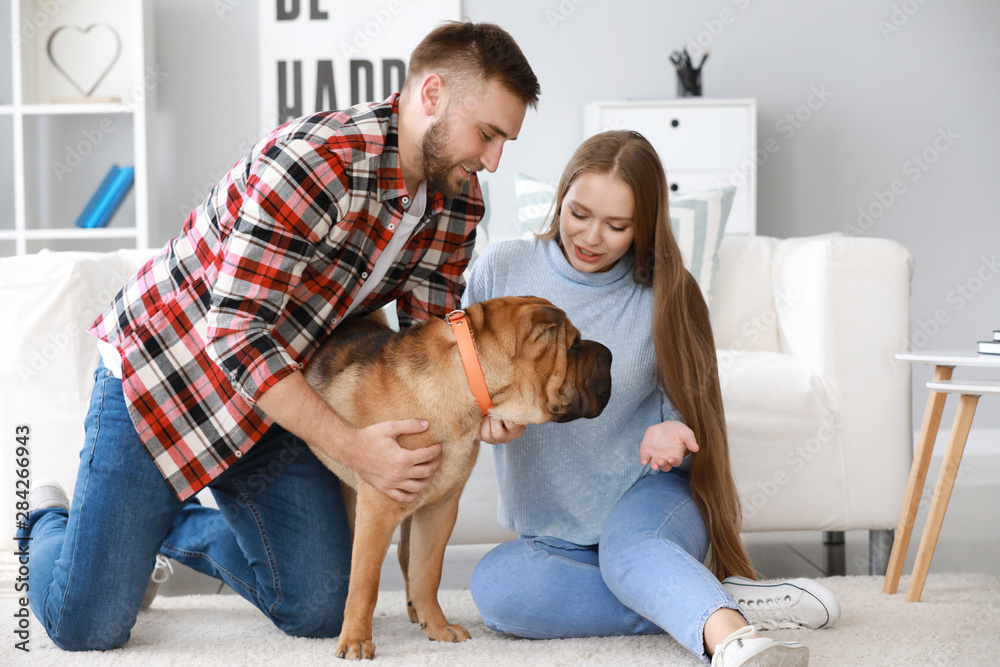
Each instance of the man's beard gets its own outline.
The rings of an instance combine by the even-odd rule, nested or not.
[[[450,127],[451,112],[446,112],[445,116],[431,125],[425,133],[422,142],[422,160],[424,172],[428,188],[441,192],[445,197],[452,198],[459,196],[463,190],[466,178],[457,182],[452,172],[460,163],[452,162],[446,157],[447,149],[447,139]]]

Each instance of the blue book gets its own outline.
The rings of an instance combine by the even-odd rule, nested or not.
[[[117,172],[107,190],[95,207],[93,212],[87,223],[87,228],[105,227],[132,186],[134,179],[134,166],[123,166]]]
[[[113,165],[101,183],[90,199],[75,223],[76,227],[86,228],[88,219],[92,216],[94,210],[97,204],[104,195],[114,178],[119,169],[119,165]]]

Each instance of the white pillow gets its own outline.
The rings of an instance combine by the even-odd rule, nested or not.
[[[735,188],[731,186],[694,193],[669,194],[669,211],[671,228],[680,248],[685,266],[693,275],[709,303],[714,290],[718,269],[718,253],[735,194]],[[522,235],[529,235],[542,229],[550,218],[556,193],[556,186],[517,172],[514,177],[514,182],[518,211],[518,222]]]

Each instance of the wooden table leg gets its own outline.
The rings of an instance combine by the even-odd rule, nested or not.
[[[958,471],[966,442],[976,408],[979,396],[962,394],[950,435],[949,440],[919,548],[906,598],[906,602],[916,602],[920,599],[953,487]]]
[[[930,391],[929,393],[917,446],[898,524],[883,587],[883,594],[895,594],[901,574],[925,482],[946,397],[945,393]],[[951,379],[953,367],[940,365],[935,368],[933,381],[946,381]]]

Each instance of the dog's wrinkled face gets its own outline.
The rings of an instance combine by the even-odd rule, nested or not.
[[[611,396],[611,352],[599,342],[583,340],[564,312],[544,299],[534,297],[506,297],[484,301],[466,309],[494,406],[490,414],[498,418],[521,424],[568,421],[599,416]]]

